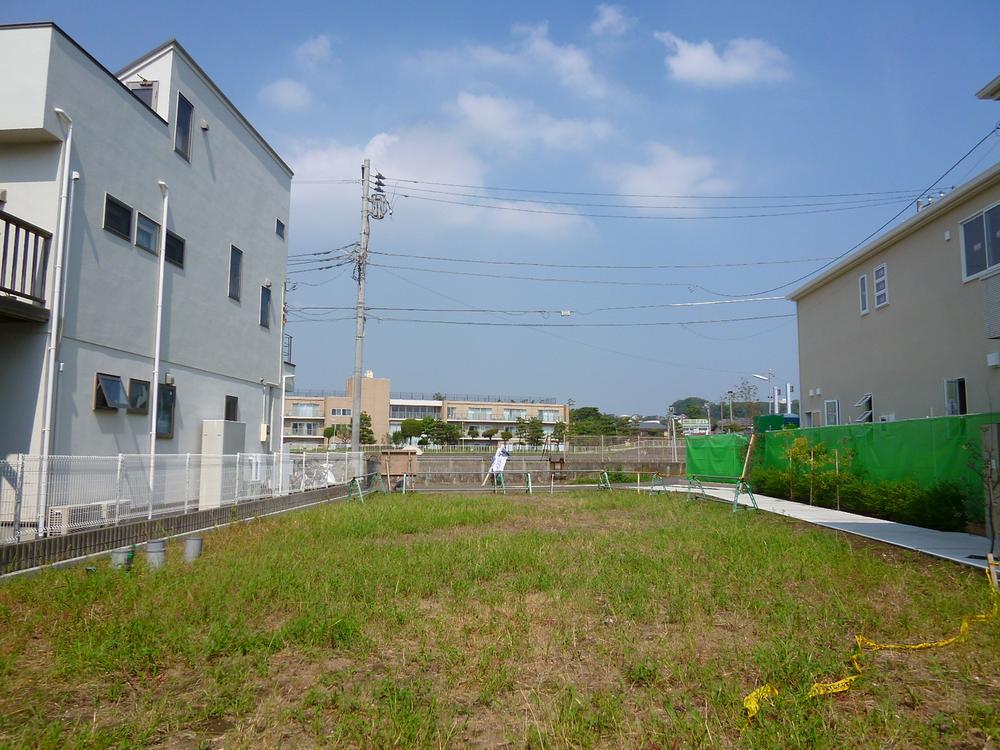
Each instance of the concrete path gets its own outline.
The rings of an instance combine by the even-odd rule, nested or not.
[[[960,532],[943,532],[854,514],[755,494],[758,507],[762,510],[794,518],[806,522],[917,551],[962,564],[985,569],[989,543],[988,538]],[[733,488],[705,487],[705,493],[713,498],[731,503],[733,498]],[[744,494],[739,497],[740,506],[751,506],[749,497]],[[685,484],[669,486],[670,490],[687,492]]]

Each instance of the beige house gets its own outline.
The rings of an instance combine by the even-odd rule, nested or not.
[[[477,436],[490,429],[513,431],[518,419],[540,418],[545,434],[551,434],[557,422],[568,423],[569,407],[551,398],[520,399],[501,396],[473,396],[466,394],[450,398],[444,394],[392,393],[389,379],[377,378],[369,371],[362,380],[362,410],[372,416],[372,427],[377,442],[384,443],[389,436],[399,430],[404,420],[428,417],[461,424],[464,439],[485,441],[477,437],[468,437],[470,432]],[[323,434],[325,428],[332,425],[351,425],[353,382],[349,379],[343,392],[330,393],[288,394],[284,415],[284,444],[293,447],[320,447],[326,444]]]
[[[1000,163],[942,197],[920,207],[915,215],[890,232],[828,269],[789,295],[797,306],[802,415],[805,427],[983,412],[1000,409]],[[993,83],[994,96],[1000,96],[1000,78]]]

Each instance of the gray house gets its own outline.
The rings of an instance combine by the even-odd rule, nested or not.
[[[216,419],[239,425],[237,449],[260,453],[280,444],[280,395],[288,349],[283,338],[282,291],[285,279],[291,170],[176,40],[168,42],[117,72],[111,73],[53,23],[0,27],[0,120],[0,457],[14,453],[89,455],[201,452],[203,422]]]

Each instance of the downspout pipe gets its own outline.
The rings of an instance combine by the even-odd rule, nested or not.
[[[162,325],[163,296],[165,269],[165,252],[167,225],[169,206],[169,189],[167,183],[161,180],[158,183],[162,198],[161,226],[159,236],[159,252],[158,275],[155,309],[155,323],[151,398],[150,403],[149,493],[148,518],[152,520],[155,476],[158,407],[159,402],[158,393],[160,381],[160,360]]]
[[[62,108],[54,108],[54,112],[66,126],[66,135],[63,146],[61,170],[61,184],[57,222],[53,287],[46,352],[45,381],[45,393],[43,409],[42,440],[42,478],[38,508],[37,533],[40,538],[46,534],[48,506],[49,466],[54,418],[55,372],[60,323],[62,312],[62,285],[63,265],[72,208],[70,167],[72,151],[73,120]]]

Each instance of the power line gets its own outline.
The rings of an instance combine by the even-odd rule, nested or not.
[[[489,265],[505,265],[550,268],[594,269],[607,270],[649,270],[664,269],[679,270],[723,268],[789,264],[829,260],[829,256],[806,258],[732,262],[726,263],[684,264],[623,265],[577,264],[563,264],[510,260],[485,260],[444,256],[436,256],[369,250],[369,254],[435,261],[441,261]]]
[[[899,218],[907,210],[908,206],[899,211],[864,238],[842,253],[829,260],[819,267],[810,272],[778,286],[752,293],[752,296],[770,294],[802,281],[820,272],[849,255],[874,237]],[[998,123],[964,154],[919,194],[922,195],[934,189],[938,183],[974,152],[992,135],[1000,130],[1000,123]],[[719,293],[720,296],[732,296]]]
[[[803,203],[779,203],[723,205],[649,205],[630,203],[607,203],[513,197],[509,196],[495,196],[482,193],[473,193],[412,187],[408,189],[417,193],[509,202],[576,207],[633,209],[640,210],[685,210],[709,208],[713,210],[727,210],[765,209],[807,207],[840,206],[855,204],[859,207],[866,207],[866,204],[879,205],[900,200],[905,196],[888,196],[842,199]],[[706,200],[702,197],[687,200]]]
[[[388,181],[395,185],[401,183],[430,185],[435,186],[497,192],[511,192],[577,196],[635,198],[694,199],[704,199],[708,200],[723,199],[731,200],[740,199],[756,199],[837,198],[868,196],[914,194],[919,190],[905,189],[877,191],[806,194],[756,195],[719,195],[631,193],[575,191],[518,187],[502,187],[440,182],[425,180],[387,177]]]
[[[729,323],[788,318],[796,317],[794,313],[774,315],[687,321],[655,321],[612,323],[527,323],[480,321],[468,321],[437,319],[400,318],[394,317],[370,316],[376,320],[382,322],[399,322],[425,324],[485,327],[548,328],[586,327],[591,328],[622,328],[645,327],[680,326]]]
[[[546,215],[556,215],[587,218],[674,221],[701,220],[727,220],[809,215],[838,212],[891,205],[905,201],[906,206],[912,205],[914,199],[910,197],[887,200],[881,203],[858,207],[854,206],[763,213],[720,215],[673,215],[669,216],[578,212],[574,211],[558,211],[547,209],[534,209],[522,207],[469,202],[437,198],[409,193],[398,193],[398,197],[443,204],[491,209],[504,211]]]

